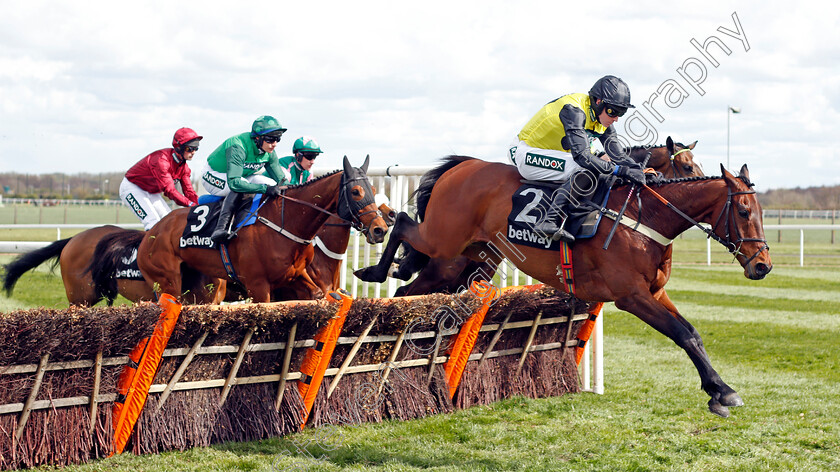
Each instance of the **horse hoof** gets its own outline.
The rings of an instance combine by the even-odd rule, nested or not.
[[[729,409],[725,406],[722,405],[718,402],[710,400],[708,405],[710,412],[723,418],[726,418],[730,416]]]
[[[374,272],[375,266],[366,268],[360,269],[354,272],[354,275],[362,281],[367,282],[381,283],[385,281],[386,277],[379,276]]]
[[[720,398],[720,404],[726,407],[736,407],[743,406],[744,403],[740,396],[736,392],[732,392],[726,395],[725,395]]]

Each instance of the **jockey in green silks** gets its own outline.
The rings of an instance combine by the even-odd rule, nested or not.
[[[201,174],[203,187],[212,195],[225,197],[222,206],[217,225],[210,239],[218,244],[229,240],[232,236],[231,220],[242,194],[247,193],[260,193],[270,196],[280,195],[281,187],[287,180],[274,149],[286,130],[274,117],[263,115],[253,122],[251,131],[236,135],[226,140],[208,156],[207,163]],[[267,175],[256,174],[264,168]]]
[[[279,164],[285,173],[289,184],[296,185],[305,183],[312,179],[311,169],[317,156],[323,152],[315,139],[307,136],[304,136],[297,139],[294,144],[292,149],[293,155],[284,157],[279,160]]]

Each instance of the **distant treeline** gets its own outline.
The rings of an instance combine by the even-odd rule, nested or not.
[[[25,174],[10,172],[0,173],[0,192],[4,197],[62,199],[119,199],[119,186],[125,174],[124,172],[82,173],[69,175],[62,173],[38,174]]]
[[[0,193],[5,197],[63,199],[118,199],[119,186],[124,176],[124,172],[83,173],[69,175],[61,173],[41,174],[23,174],[11,172],[0,173]],[[788,189],[777,189],[759,193],[758,198],[763,208],[784,209],[808,209],[817,210],[840,209],[840,185],[828,187],[815,187]]]
[[[829,186],[786,189],[772,189],[758,194],[758,198],[760,203],[763,208],[784,209],[798,209],[823,210],[840,209],[840,185]]]

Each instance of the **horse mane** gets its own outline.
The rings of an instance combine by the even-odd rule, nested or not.
[[[324,179],[338,173],[344,170],[335,170],[328,173],[300,184],[287,186],[287,190],[302,188]]]
[[[114,275],[117,270],[118,261],[125,256],[128,248],[137,247],[146,233],[139,230],[125,230],[105,235],[97,244],[91,261],[85,271],[91,274],[95,296],[95,303],[104,298],[110,307],[118,294],[117,280]]]
[[[692,176],[690,177],[683,177],[671,179],[663,179],[659,182],[651,185],[654,186],[660,186],[665,184],[676,183],[699,181],[712,180],[719,179],[723,179],[723,176]],[[753,187],[755,185],[744,175],[736,175],[735,177],[741,180],[743,183],[749,187]]]
[[[472,157],[464,156],[451,155],[442,158],[443,163],[437,167],[425,173],[422,177],[417,189],[412,194],[409,200],[413,199],[416,201],[417,215],[420,221],[423,220],[432,190],[437,180],[446,172],[452,168],[464,162],[476,159]]]
[[[651,149],[665,148],[668,145],[664,144],[658,144],[656,145],[637,145],[629,147],[623,147],[624,151],[628,153],[628,155],[632,155],[632,153],[637,152],[647,151]],[[675,147],[687,148],[688,146],[680,142],[674,142]],[[599,151],[596,155],[596,157],[600,157],[607,153],[603,151]]]

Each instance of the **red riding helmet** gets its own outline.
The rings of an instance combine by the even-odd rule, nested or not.
[[[180,149],[184,145],[191,141],[196,140],[200,140],[204,138],[198,135],[195,131],[190,128],[184,127],[177,130],[174,135],[172,143],[173,148]]]

